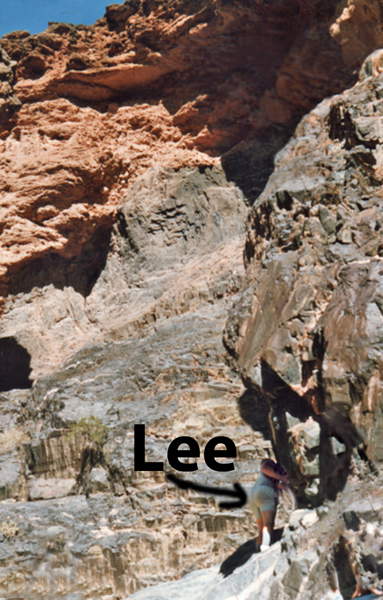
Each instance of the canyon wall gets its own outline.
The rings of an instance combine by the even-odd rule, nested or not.
[[[167,446],[178,435],[194,436],[202,449],[214,435],[228,435],[238,448],[235,472],[219,473],[207,468],[201,456],[198,471],[187,476],[201,483],[226,486],[239,480],[250,488],[264,456],[278,456],[288,467],[300,502],[311,507],[334,495],[344,482],[355,447],[368,440],[353,466],[365,474],[366,460],[381,460],[380,294],[380,52],[363,64],[365,57],[381,46],[381,3],[320,1],[129,0],[107,8],[105,16],[90,27],[53,23],[40,35],[19,30],[1,38],[0,89],[1,293],[0,342],[0,579],[3,593],[31,598],[122,598],[142,588],[217,564],[255,534],[255,523],[249,509],[220,510],[213,497],[180,491],[165,480],[164,472],[138,472],[133,469],[133,424],[145,423],[147,460],[167,462]],[[280,511],[278,527],[287,523],[287,515]]]

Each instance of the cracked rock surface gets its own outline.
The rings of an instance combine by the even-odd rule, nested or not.
[[[245,382],[254,392],[255,402],[263,403],[273,416],[271,421],[275,443],[281,450],[281,458],[291,444],[292,430],[286,414],[309,425],[308,419],[313,417],[320,426],[321,438],[316,444],[319,454],[327,457],[315,474],[308,466],[296,465],[297,478],[309,482],[319,475],[322,479],[322,493],[326,494],[326,475],[329,488],[335,483],[328,473],[337,469],[347,453],[363,442],[371,460],[382,460],[381,383],[382,330],[383,320],[380,302],[382,280],[381,251],[381,139],[380,135],[382,78],[379,73],[375,76],[362,76],[362,81],[342,94],[324,101],[301,122],[291,140],[276,158],[275,169],[263,193],[253,206],[247,222],[246,257],[248,287],[237,304],[231,310],[225,333],[225,343],[235,357]],[[317,386],[316,409],[304,393],[311,385]],[[329,447],[331,435],[346,445],[346,452]],[[349,416],[358,430],[353,429]]]
[[[107,8],[105,16],[89,27],[52,23],[44,33],[13,32],[0,40],[0,296],[0,590],[5,598],[26,597],[30,600],[121,600],[132,594],[139,598],[246,598],[319,600],[326,590],[323,568],[329,555],[345,596],[381,585],[381,507],[373,489],[380,485],[378,461],[382,459],[381,408],[381,161],[382,42],[379,3],[302,0],[270,2],[211,0],[131,0]],[[249,509],[222,510],[213,496],[180,490],[166,480],[168,445],[181,435],[195,437],[201,449],[197,471],[186,475],[201,484],[227,487],[239,480],[249,492],[264,457],[278,457],[288,468],[300,508],[289,517],[285,505],[276,516],[280,539],[262,557],[248,554],[257,529]],[[238,447],[234,472],[212,472],[202,458],[207,441],[220,434],[230,437]],[[146,424],[146,460],[164,463],[164,471],[134,471],[134,424]],[[303,392],[313,379],[322,395],[309,399]],[[247,561],[236,565],[237,553],[248,540]],[[228,559],[233,569],[225,579],[217,565]]]

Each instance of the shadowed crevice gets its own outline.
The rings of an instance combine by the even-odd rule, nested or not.
[[[262,192],[274,168],[274,158],[277,152],[281,150],[287,142],[291,134],[291,130],[287,131],[280,127],[279,133],[276,127],[276,131],[270,131],[269,134],[262,139],[256,139],[249,143],[242,143],[235,147],[230,151],[223,155],[221,159],[222,166],[228,180],[234,182],[241,190],[251,206]]]
[[[98,228],[88,241],[83,244],[80,254],[73,258],[66,258],[55,253],[50,253],[36,259],[25,265],[13,276],[8,285],[8,295],[15,295],[21,293],[28,293],[35,287],[42,288],[51,284],[58,289],[63,289],[67,287],[71,287],[85,298],[90,294],[98,278],[106,264],[110,243],[112,229],[109,224]]]
[[[14,389],[28,389],[32,387],[32,381],[29,377],[31,372],[30,363],[31,357],[25,348],[17,343],[15,339],[11,337],[0,338],[0,392],[5,392]]]
[[[339,540],[334,549],[334,566],[337,572],[340,590],[344,598],[351,598],[356,586],[356,581],[350,565],[349,556],[349,551],[347,547],[346,539],[342,536],[340,536]]]

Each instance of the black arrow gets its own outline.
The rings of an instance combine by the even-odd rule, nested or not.
[[[240,508],[247,503],[247,497],[246,493],[240,484],[238,483],[233,484],[234,490],[218,488],[198,484],[181,479],[172,474],[166,474],[167,479],[175,484],[182,489],[192,489],[197,491],[211,493],[215,495],[223,495],[238,498],[237,502],[221,502],[219,505],[220,508]]]

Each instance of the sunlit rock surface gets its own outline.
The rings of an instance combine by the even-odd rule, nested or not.
[[[141,589],[172,580],[170,597],[229,597],[277,599],[324,592],[323,559],[327,545],[315,546],[316,535],[334,528],[334,543],[341,544],[335,520],[322,522],[314,509],[332,489],[322,464],[338,469],[344,484],[351,460],[358,478],[371,477],[370,466],[358,455],[350,458],[361,434],[369,436],[368,457],[380,458],[379,168],[380,52],[364,62],[360,84],[343,94],[357,79],[357,72],[368,53],[380,48],[380,16],[375,4],[323,2],[258,2],[130,0],[107,8],[106,15],[90,28],[53,23],[42,35],[14,32],[1,39],[0,82],[1,297],[0,348],[0,589],[6,597],[119,600]],[[194,436],[201,448],[198,471],[186,476],[201,483],[228,487],[239,479],[249,491],[263,457],[277,454],[288,467],[302,507],[283,537],[264,557],[252,557],[224,579],[217,566],[257,534],[254,518],[248,509],[221,510],[212,496],[183,492],[165,480],[164,473],[133,471],[133,424],[145,423],[147,460],[162,461],[168,471],[167,446],[178,435]],[[347,411],[317,416],[298,392],[315,368],[325,386],[328,404],[346,400],[360,434],[351,429]],[[238,447],[235,472],[215,473],[204,465],[203,450],[209,438],[228,435]],[[276,168],[263,195],[257,200],[272,172],[274,155],[286,144],[301,116],[313,109],[276,161]],[[277,528],[288,524],[287,510],[279,510]],[[368,515],[356,517],[371,521],[379,532],[379,514]],[[339,324],[341,310],[347,317],[347,328]],[[337,355],[340,341],[347,350]]]
[[[240,554],[241,548],[221,566],[190,573],[179,581],[162,584],[140,591],[130,596],[135,600],[164,600],[189,598],[193,600],[238,600],[256,600],[260,597],[264,600],[304,598],[318,600],[326,596],[330,589],[330,582],[335,583],[344,598],[351,598],[354,591],[370,600],[376,595],[368,595],[373,588],[378,593],[383,587],[381,539],[382,500],[377,489],[381,483],[376,479],[372,482],[350,483],[336,503],[330,503],[315,510],[300,509],[293,512],[280,540],[263,553]],[[361,493],[368,497],[368,501],[359,499]]]
[[[238,183],[253,202],[266,182],[276,150],[282,147],[298,118],[325,96],[343,90],[356,76],[342,57],[341,44],[332,40],[328,27],[335,14],[336,2],[322,3],[297,1],[274,4],[245,2],[228,3],[222,0],[195,0],[191,2],[146,0],[110,6],[103,18],[91,27],[54,23],[43,33],[31,36],[23,30],[2,37],[5,111],[1,124],[0,150],[2,205],[0,220],[5,225],[2,232],[1,295],[13,294],[20,290],[20,270],[36,261],[61,258],[54,269],[64,275],[85,252],[94,255],[99,236],[111,226],[124,191],[148,168],[160,165],[174,168],[212,165],[225,152],[224,166],[229,178]],[[358,55],[360,61],[366,56],[361,48]]]

